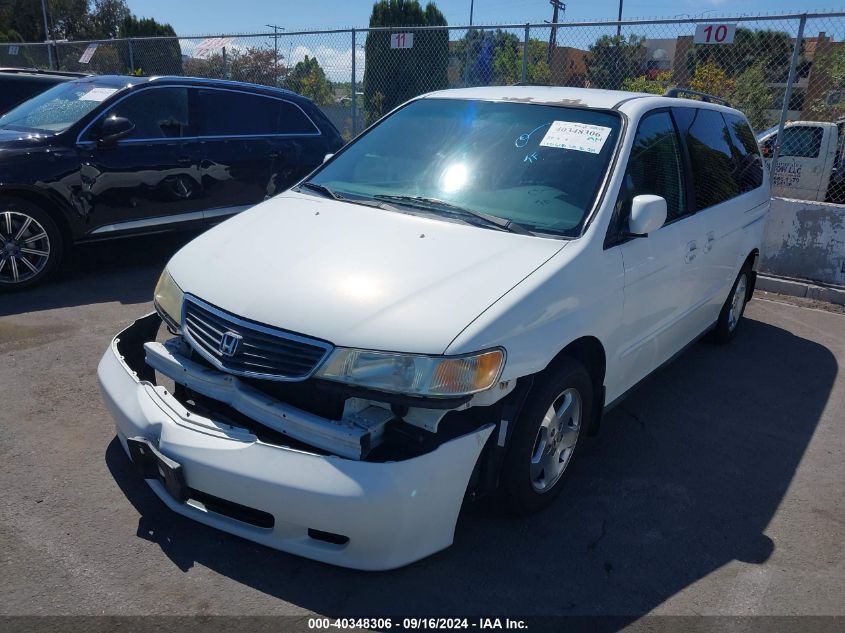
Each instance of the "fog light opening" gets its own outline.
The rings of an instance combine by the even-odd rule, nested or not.
[[[350,539],[347,536],[310,528],[308,530],[308,536],[313,539],[337,545],[344,545],[348,543]]]

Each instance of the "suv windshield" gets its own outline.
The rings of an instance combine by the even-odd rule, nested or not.
[[[433,210],[432,199],[508,220],[530,230],[575,237],[592,207],[611,160],[622,123],[616,112],[524,103],[445,99],[420,99],[397,111],[359,138],[309,180],[347,199],[383,199]]]
[[[58,133],[66,130],[119,89],[118,87],[98,86],[89,81],[78,82],[73,81],[57,85],[11,110],[0,118],[0,128],[46,133]]]

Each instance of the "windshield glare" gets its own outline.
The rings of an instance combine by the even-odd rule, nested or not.
[[[420,99],[397,111],[346,148],[338,157],[310,179],[347,198],[373,198],[380,195],[433,197],[462,207],[511,220],[531,230],[572,236],[577,235],[595,200],[607,170],[620,131],[621,119],[616,113],[591,109],[518,103],[446,99]]]
[[[0,128],[7,127],[11,129],[29,131],[40,133],[58,133],[66,130],[119,89],[114,87],[98,86],[89,81],[81,82],[72,81],[58,84],[35,97],[21,104],[0,117]]]

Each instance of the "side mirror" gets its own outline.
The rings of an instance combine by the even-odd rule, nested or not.
[[[103,120],[99,132],[98,143],[102,145],[108,145],[128,136],[135,130],[135,125],[127,118],[115,116],[111,116]]]
[[[334,155],[333,153],[327,153],[329,154],[325,154],[325,155],[322,162],[325,163],[329,161]]]
[[[645,237],[663,226],[667,217],[667,204],[664,198],[654,195],[638,195],[633,198],[629,222],[629,237]]]

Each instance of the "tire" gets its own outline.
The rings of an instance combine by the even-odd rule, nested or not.
[[[516,514],[529,514],[537,512],[551,505],[560,493],[574,458],[588,433],[594,395],[591,377],[583,365],[573,359],[564,358],[540,375],[529,393],[525,404],[516,422],[505,457],[500,478],[500,494],[506,508]]]
[[[64,245],[61,233],[50,215],[39,207],[27,201],[10,197],[0,197],[0,292],[22,290],[33,286],[45,280],[55,269],[61,259]]]
[[[746,263],[740,271],[722,308],[713,332],[712,338],[716,343],[725,344],[731,341],[735,335],[744,312],[745,307],[750,297],[750,290],[753,286],[751,267]]]

